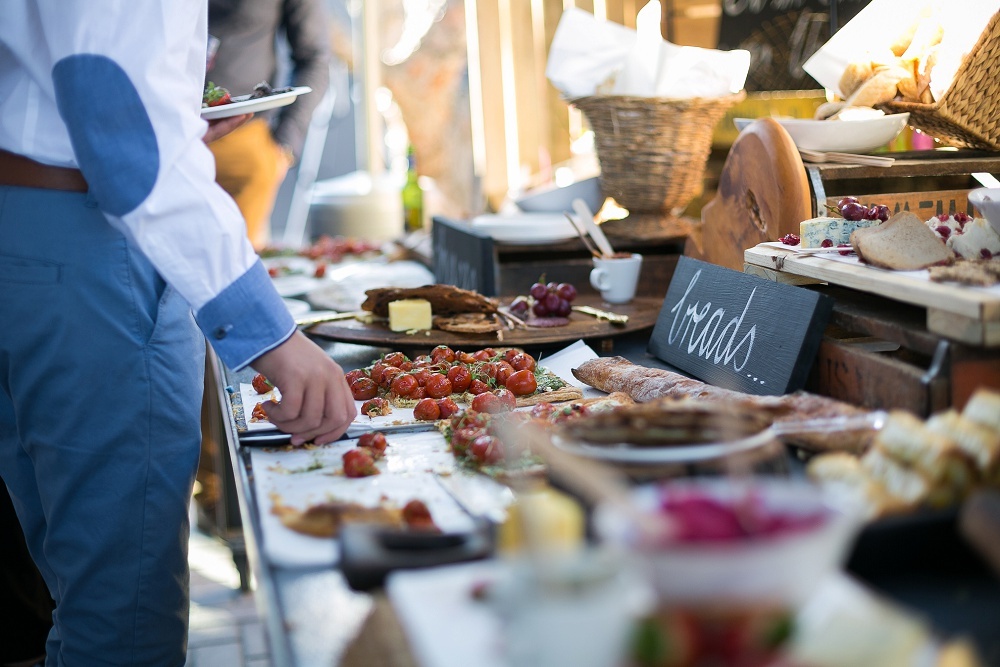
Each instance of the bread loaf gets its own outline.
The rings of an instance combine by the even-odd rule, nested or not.
[[[781,396],[759,396],[717,387],[668,370],[651,368],[633,363],[621,357],[602,357],[584,362],[571,372],[577,379],[591,386],[606,392],[623,391],[638,403],[648,402],[662,397],[677,398],[690,398],[705,401],[725,401],[765,412],[774,422],[862,415],[866,410],[833,399],[802,391]],[[805,433],[788,436],[789,440],[804,448],[816,451],[838,450],[858,453],[866,450],[874,436],[870,429],[832,433]]]
[[[919,270],[935,265],[949,264],[954,261],[955,255],[919,217],[908,211],[901,211],[879,226],[860,229],[853,232],[850,238],[851,244],[861,261],[878,267],[896,270]]]

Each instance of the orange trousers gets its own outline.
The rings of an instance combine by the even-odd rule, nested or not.
[[[220,186],[231,195],[245,218],[248,237],[255,249],[259,250],[266,246],[270,239],[270,218],[278,191],[288,169],[288,159],[282,149],[273,139],[268,122],[262,119],[253,119],[229,134],[208,145],[216,159],[216,179]]]

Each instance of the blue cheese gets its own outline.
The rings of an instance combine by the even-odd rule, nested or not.
[[[823,247],[824,240],[829,240],[834,247],[850,243],[850,234],[857,229],[874,226],[880,224],[880,220],[865,220],[853,221],[842,218],[822,216],[800,222],[800,243],[802,248],[812,248]]]

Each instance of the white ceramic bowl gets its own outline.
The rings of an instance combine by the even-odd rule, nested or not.
[[[788,118],[774,118],[789,134],[796,146],[800,149],[828,152],[866,153],[887,145],[903,130],[909,119],[909,113],[899,113],[870,118],[850,120],[823,120]],[[744,128],[757,119],[753,118],[735,118],[734,123],[741,133]]]
[[[979,188],[971,191],[968,196],[969,202],[974,206],[981,216],[985,218],[996,233],[1000,235],[1000,188]]]
[[[488,234],[496,240],[504,243],[522,245],[550,243],[579,237],[575,228],[562,212],[558,213],[527,213],[510,215],[494,214],[483,214],[472,219],[471,224],[473,229]]]
[[[666,541],[653,545],[638,543],[636,529],[618,511],[600,507],[595,517],[595,531],[605,541],[632,553],[660,599],[668,604],[731,603],[753,603],[763,600],[780,601],[794,607],[804,602],[825,576],[841,566],[861,524],[860,508],[807,481],[773,477],[753,479],[749,482],[723,477],[719,478],[694,478],[638,487],[632,496],[636,505],[646,513],[657,514],[664,493],[694,492],[704,497],[730,502],[750,491],[764,509],[788,517],[821,515],[820,522],[773,534],[722,541]]]
[[[530,213],[552,213],[573,212],[572,201],[578,198],[583,199],[591,211],[596,214],[603,204],[604,200],[601,190],[599,177],[592,177],[575,182],[566,186],[543,188],[531,192],[514,201],[520,210]]]

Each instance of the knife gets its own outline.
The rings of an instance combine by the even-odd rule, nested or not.
[[[624,326],[628,323],[629,316],[615,313],[594,308],[590,306],[572,306],[572,310],[593,316],[599,320],[607,320],[611,325]]]
[[[363,317],[373,315],[368,311],[353,311],[349,312],[327,313],[318,313],[295,318],[295,324],[299,327],[308,327],[319,323],[343,320],[352,319],[359,319]]]

